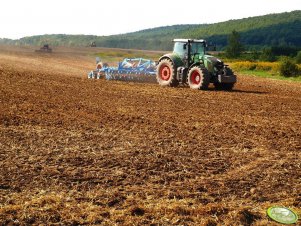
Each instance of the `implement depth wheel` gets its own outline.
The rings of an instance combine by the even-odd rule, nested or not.
[[[176,71],[171,60],[167,59],[162,59],[159,63],[157,69],[157,71],[156,78],[160,86],[169,86],[174,87],[178,86],[179,82],[176,80],[175,75],[176,75],[175,71]]]
[[[207,69],[202,67],[200,65],[194,66],[189,70],[188,75],[187,81],[191,89],[200,89],[204,90],[208,88],[210,81],[209,73],[208,73]]]

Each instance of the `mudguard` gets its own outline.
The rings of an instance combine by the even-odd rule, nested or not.
[[[159,61],[163,60],[161,59],[165,59],[167,58],[169,59],[174,63],[172,64],[176,67],[174,68],[177,68],[184,65],[184,63],[178,54],[170,53],[168,54],[166,54],[161,57],[160,57]]]

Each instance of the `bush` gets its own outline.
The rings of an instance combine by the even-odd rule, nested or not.
[[[232,67],[237,70],[252,70],[267,71],[276,72],[279,70],[279,66],[278,62],[255,62],[243,61],[239,61],[241,62],[236,62],[232,64]]]
[[[261,53],[255,50],[254,51],[246,52],[244,52],[240,58],[240,59],[253,62],[259,60],[259,56],[260,58]]]
[[[297,64],[301,64],[301,52],[300,50],[297,54],[296,58],[296,62]]]
[[[232,64],[233,68],[237,70],[255,70],[256,68],[256,63],[251,62],[247,61],[243,61],[239,62],[236,62]]]
[[[278,63],[276,62],[258,62],[256,68],[257,70],[266,71],[274,71],[274,72],[278,71],[279,67]]]
[[[280,65],[280,69],[279,67],[280,73],[281,75],[287,77],[293,77],[298,76],[299,70],[297,64],[294,63],[290,58],[286,57],[285,57],[281,60]]]
[[[273,62],[276,61],[276,57],[274,53],[273,53],[271,48],[264,48],[260,56],[260,60],[263,61]]]

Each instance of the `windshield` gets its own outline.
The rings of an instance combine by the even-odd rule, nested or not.
[[[202,54],[204,54],[204,43],[200,42],[193,42],[195,43],[191,43],[191,53],[192,55],[197,53]]]

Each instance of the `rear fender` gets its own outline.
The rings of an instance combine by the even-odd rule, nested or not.
[[[179,67],[184,65],[184,63],[180,57],[176,54],[169,53],[171,54],[166,54],[159,59],[159,63],[162,59],[167,59],[171,60],[175,68],[175,69]]]

